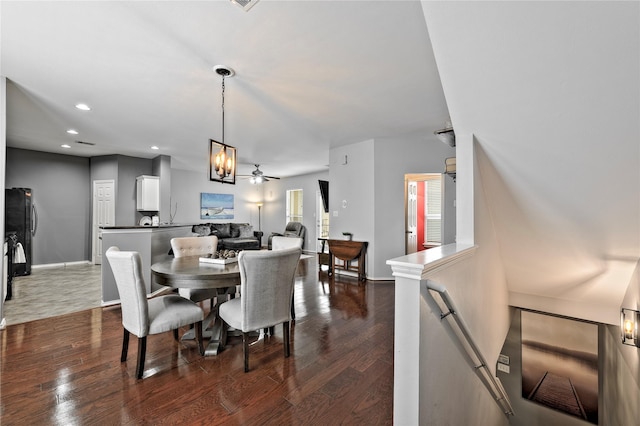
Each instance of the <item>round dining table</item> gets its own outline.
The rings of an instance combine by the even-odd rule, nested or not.
[[[235,287],[240,284],[240,272],[237,262],[220,264],[201,261],[199,256],[188,256],[168,260],[156,263],[151,266],[152,279],[158,284],[174,288],[207,289],[218,288],[218,296],[215,304],[204,322],[204,337],[210,337],[204,356],[217,355],[224,345],[225,331],[221,320],[218,315],[218,308],[223,298],[235,295]],[[187,339],[194,338],[191,330],[182,337]]]

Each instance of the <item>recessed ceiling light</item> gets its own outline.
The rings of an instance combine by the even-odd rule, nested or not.
[[[84,111],[88,111],[92,109],[86,104],[82,103],[79,103],[75,105],[76,108]]]
[[[155,146],[151,146],[151,149],[154,150],[159,150],[159,147],[154,145]]]
[[[71,148],[71,146],[67,144],[63,144],[62,146],[61,144],[61,147],[67,149]]]
[[[66,131],[68,134],[77,135],[78,133],[78,131],[74,129],[69,129]]]

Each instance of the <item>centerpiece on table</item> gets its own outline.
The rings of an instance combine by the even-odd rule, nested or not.
[[[216,251],[215,253],[204,256],[199,257],[200,262],[226,265],[225,264],[233,263],[238,261],[238,257],[239,251],[225,249],[225,250]]]

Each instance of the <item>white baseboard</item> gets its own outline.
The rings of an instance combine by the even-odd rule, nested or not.
[[[2,330],[6,328],[6,318],[3,318],[1,322],[0,323],[0,330]]]
[[[65,262],[61,263],[42,264],[36,265],[32,265],[32,269],[39,269],[58,268],[62,268],[70,266],[92,264],[89,260],[84,260],[86,261]]]

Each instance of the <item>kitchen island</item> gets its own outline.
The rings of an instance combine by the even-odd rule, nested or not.
[[[105,252],[110,246],[116,246],[123,251],[139,251],[142,261],[142,268],[148,296],[165,287],[152,282],[151,272],[150,268],[152,264],[166,260],[172,257],[169,253],[171,249],[170,242],[173,237],[180,237],[191,236],[192,225],[162,225],[158,226],[115,226],[101,227],[102,251]],[[102,306],[119,303],[120,298],[112,271],[107,259],[103,256],[102,271]]]

